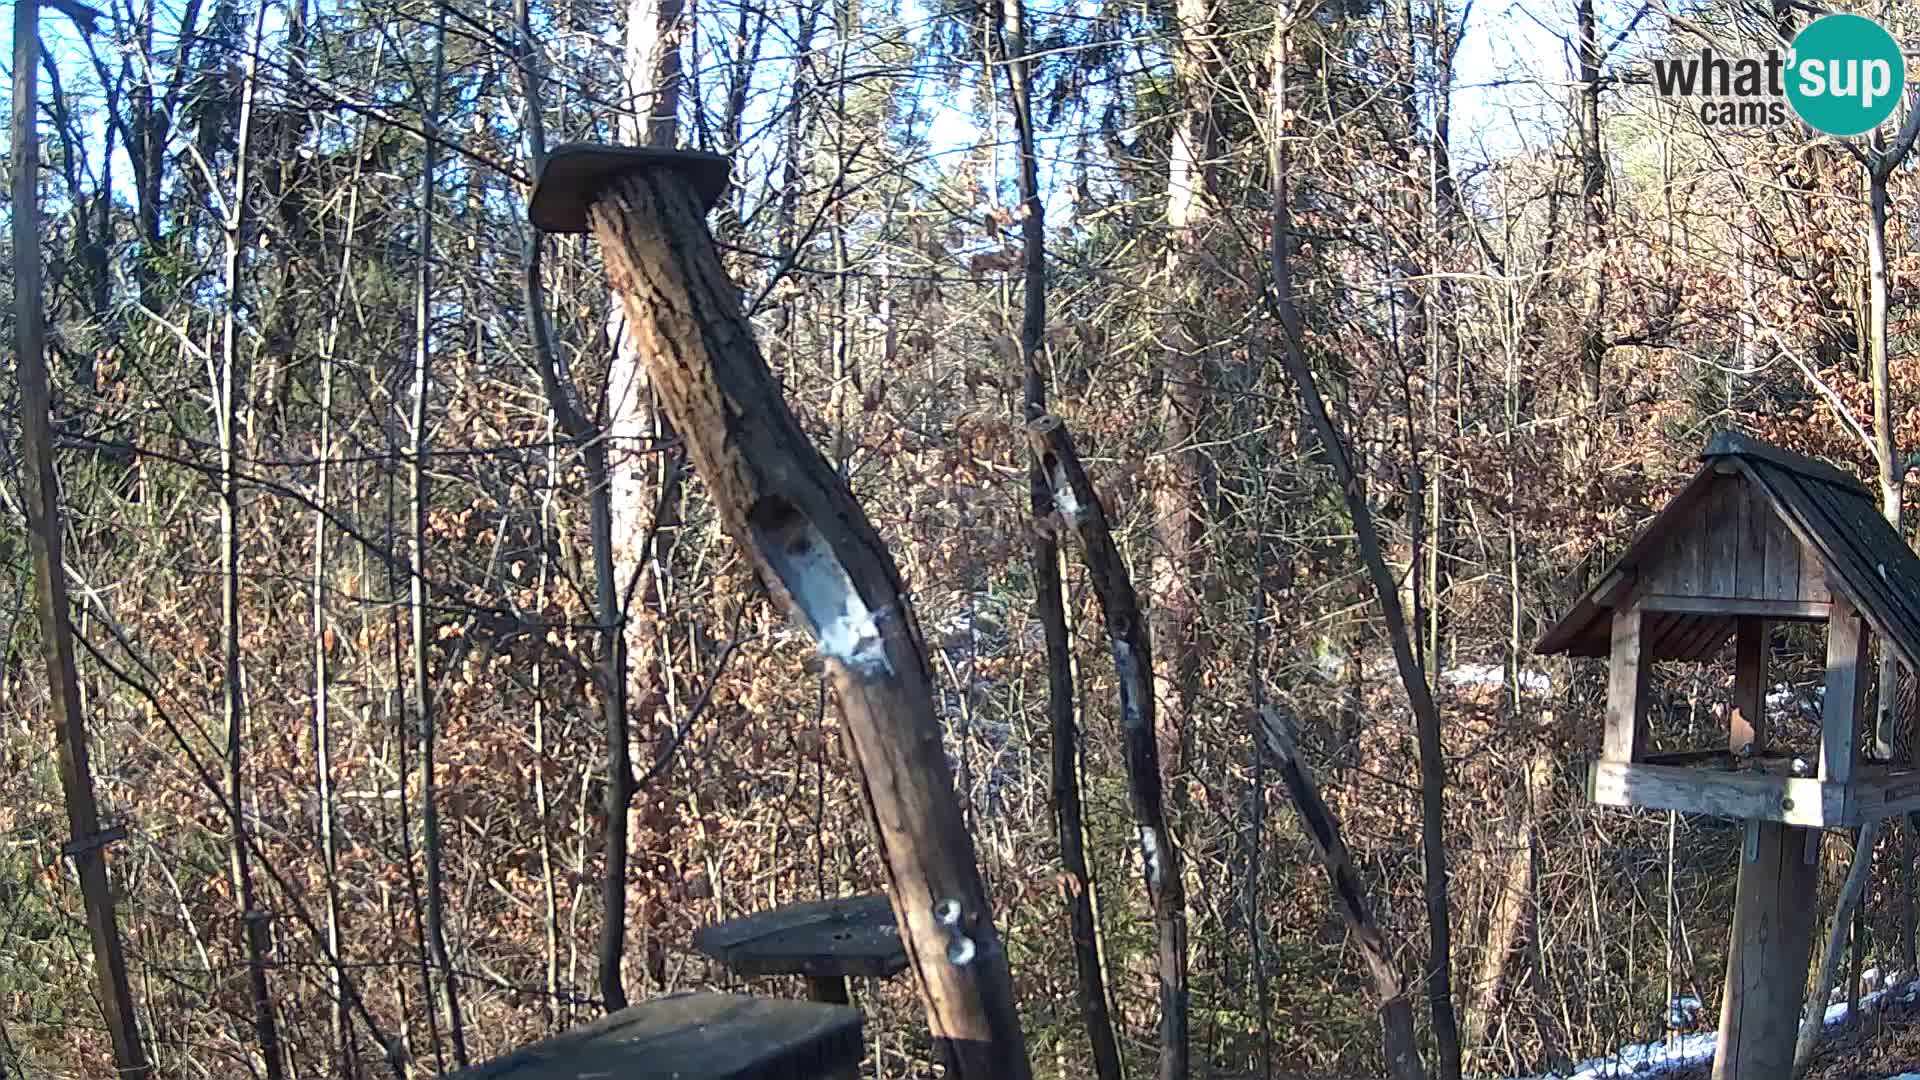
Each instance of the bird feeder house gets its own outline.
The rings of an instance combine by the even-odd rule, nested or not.
[[[1834,467],[1733,433],[1722,433],[1701,454],[1702,468],[1535,647],[1541,653],[1608,658],[1608,687],[1600,758],[1589,765],[1588,792],[1595,804],[1691,812],[1746,822],[1714,1068],[1715,1080],[1790,1075],[1811,946],[1817,858],[1823,832],[1920,809],[1920,771],[1893,764],[1889,731],[1869,741],[1862,718],[1867,630],[1912,670],[1920,658],[1920,564],[1861,484]],[[1711,661],[1732,640],[1736,672],[1725,743],[1660,753],[1649,751],[1650,671],[1658,661]],[[1817,739],[1794,747],[1784,723],[1770,723],[1766,711],[1770,626],[1783,621],[1825,627],[1825,679]]]
[[[1920,808],[1920,770],[1894,768],[1884,745],[1872,752],[1862,721],[1866,629],[1911,668],[1920,657],[1920,565],[1861,484],[1829,465],[1729,432],[1713,439],[1695,476],[1535,648],[1540,653],[1609,658],[1608,687],[1601,755],[1589,768],[1589,795],[1601,805],[1673,810],[1815,828],[1847,827]],[[1736,678],[1725,745],[1648,754],[1649,673],[1656,661],[1712,661],[1733,640]],[[1781,621],[1825,626],[1826,675],[1817,746],[1789,747],[1766,715],[1768,629]]]

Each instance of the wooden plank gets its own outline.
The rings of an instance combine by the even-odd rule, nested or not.
[[[883,893],[789,905],[701,928],[693,935],[694,948],[716,959],[740,976],[803,975],[811,977],[893,977],[907,966],[907,957],[889,900]]]
[[[1844,788],[1809,777],[1795,777],[1759,772],[1740,772],[1682,766],[1602,761],[1593,762],[1588,773],[1589,800],[1601,805],[1672,810],[1739,820],[1768,820],[1809,827],[1840,827],[1849,813]]]
[[[1735,619],[1724,616],[1688,616],[1692,627],[1683,649],[1676,658],[1697,662],[1711,661],[1735,631]]]
[[[1688,616],[1672,613],[1648,613],[1642,628],[1643,657],[1654,660],[1675,658],[1683,654],[1687,638],[1697,627]]]
[[[1624,605],[1637,584],[1638,576],[1633,570],[1615,570],[1606,576],[1593,591],[1592,602],[1603,607],[1616,607]]]
[[[1744,475],[1740,474],[1737,480],[1739,490],[1736,501],[1738,517],[1736,595],[1756,599],[1786,599],[1769,592],[1766,571],[1766,543],[1768,530],[1776,528],[1771,507],[1764,502],[1764,497]]]
[[[1712,493],[1710,488],[1701,496],[1684,520],[1684,527],[1676,531],[1672,537],[1661,567],[1661,577],[1671,586],[1666,591],[1681,595],[1697,595],[1701,592],[1702,535],[1699,527],[1706,502]]]
[[[1796,600],[1801,598],[1799,581],[1800,543],[1774,509],[1772,499],[1767,499],[1767,506],[1770,522],[1765,537],[1766,557],[1764,595],[1775,599]],[[1755,478],[1753,485],[1756,497],[1765,498],[1763,485]]]
[[[1809,960],[1817,905],[1808,901],[1817,894],[1817,849],[1820,833],[1771,821],[1759,823],[1755,858],[1741,860],[1713,1074],[1714,1080],[1741,1080],[1790,1076]]]
[[[1803,544],[1799,546],[1800,574],[1800,596],[1802,600],[1810,603],[1831,602],[1833,597],[1825,566],[1818,551]]]
[[[1868,777],[1857,775],[1852,786],[1853,797],[1849,815],[1848,825],[1862,825],[1871,820],[1903,815],[1920,810],[1920,770],[1905,769]]]
[[[1765,696],[1766,695],[1769,627],[1764,619],[1750,616],[1740,618],[1737,623],[1735,676],[1730,715],[1729,749],[1738,755],[1748,749],[1758,752],[1766,750]]]
[[[1744,478],[1722,476],[1711,490],[1703,508],[1701,585],[1697,595],[1716,597],[1741,596],[1738,579],[1741,519],[1740,507],[1745,484]]]
[[[1844,601],[1835,603],[1828,625],[1827,673],[1822,715],[1822,733],[1818,776],[1824,781],[1844,784],[1850,781],[1858,761],[1859,705],[1866,674],[1866,642],[1860,617]]]
[[[1645,618],[1641,608],[1634,606],[1613,612],[1610,656],[1608,701],[1603,740],[1603,760],[1630,763],[1644,750],[1645,728],[1642,718],[1648,695],[1648,677],[1652,662],[1650,653],[1644,652],[1642,636]]]
[[[1738,759],[1726,750],[1716,748],[1656,753],[1645,755],[1642,760],[1643,764],[1731,769],[1738,763]]]
[[[711,993],[690,993],[658,999],[625,1009],[456,1075],[454,1080],[574,1080],[581,1077],[677,1077],[683,1080],[807,1080],[857,1067],[864,1049],[861,1033],[862,1013],[846,1006]]]
[[[1830,615],[1831,603],[1826,601],[1813,602],[1794,599],[1746,598],[1742,597],[1694,597],[1659,594],[1649,594],[1641,597],[1640,606],[1651,612],[1709,614],[1742,617],[1757,617],[1774,620],[1823,621]]]

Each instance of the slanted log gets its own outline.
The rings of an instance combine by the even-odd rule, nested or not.
[[[1279,761],[1283,784],[1323,860],[1334,895],[1335,905],[1366,962],[1377,999],[1389,1076],[1396,1080],[1423,1080],[1424,1074],[1417,1048],[1411,1002],[1386,940],[1372,916],[1365,888],[1342,838],[1337,820],[1319,795],[1315,781],[1297,753],[1297,734],[1291,719],[1268,707],[1258,711],[1258,729],[1268,748]]]
[[[1066,427],[1056,416],[1042,416],[1027,424],[1027,435],[1051,490],[1059,526],[1078,539],[1105,622],[1118,681],[1131,804],[1139,837],[1145,885],[1157,932],[1162,1046],[1162,1080],[1174,1080],[1186,1058],[1188,1039],[1187,927],[1180,852],[1167,824],[1156,737],[1150,636],[1126,565],[1113,538],[1103,506],[1084,469]]]
[[[1003,947],[994,924],[943,746],[924,649],[897,567],[845,481],[805,435],[767,367],[703,218],[711,193],[700,188],[708,158],[690,154],[686,171],[671,157],[632,160],[579,189],[590,204],[586,215],[657,393],[712,499],[723,526],[755,566],[779,607],[817,642],[846,723],[850,758],[859,778],[903,942],[925,1003],[931,1033],[953,1076],[1023,1079],[1031,1075]]]

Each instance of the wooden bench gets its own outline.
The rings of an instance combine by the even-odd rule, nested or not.
[[[458,1074],[456,1080],[808,1080],[853,1075],[864,1051],[861,1013],[851,1008],[811,1002],[709,993],[688,993],[657,999],[620,1011]]]
[[[849,1000],[846,982],[848,976],[890,978],[905,969],[908,960],[888,897],[876,893],[853,897],[795,904],[709,926],[695,932],[694,948],[718,960],[734,974],[744,977],[803,975],[807,980],[811,1000],[845,1005]]]

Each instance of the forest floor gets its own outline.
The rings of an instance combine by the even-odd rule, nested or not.
[[[1920,1037],[1920,981],[1892,991],[1873,993],[1862,999],[1864,1023],[1847,1024],[1845,1004],[1830,1006],[1827,1017],[1827,1032],[1809,1070],[1807,1080],[1920,1080]],[[1663,1080],[1710,1080],[1716,1032],[1708,1030],[1677,1037],[1672,1044],[1655,1043],[1624,1047],[1615,1056],[1581,1062],[1566,1074],[1551,1074],[1534,1080],[1605,1080],[1616,1077],[1659,1077]]]

